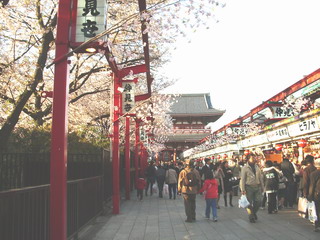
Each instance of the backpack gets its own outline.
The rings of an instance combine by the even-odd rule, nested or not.
[[[192,169],[190,172],[187,172],[185,177],[183,178],[182,183],[185,186],[191,187],[199,185],[198,184],[198,180],[196,176],[196,175]]]

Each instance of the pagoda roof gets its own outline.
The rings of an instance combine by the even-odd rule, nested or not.
[[[192,116],[201,117],[211,117],[207,120],[211,120],[208,122],[213,122],[219,119],[225,112],[225,110],[219,110],[212,107],[210,95],[209,93],[199,93],[197,94],[180,94],[180,95],[176,97],[176,102],[172,105],[171,110],[172,111],[168,112],[172,117],[194,117]]]

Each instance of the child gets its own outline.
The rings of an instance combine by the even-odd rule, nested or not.
[[[141,201],[143,197],[143,191],[146,187],[146,182],[144,178],[139,175],[139,177],[136,182],[137,196],[137,198]]]
[[[210,211],[212,208],[213,221],[216,222],[217,222],[217,200],[216,202],[218,195],[218,185],[217,180],[213,177],[213,173],[211,171],[207,174],[207,178],[204,182],[204,183],[203,187],[200,190],[199,192],[205,192],[206,208],[206,210],[205,215],[208,220],[210,217]]]

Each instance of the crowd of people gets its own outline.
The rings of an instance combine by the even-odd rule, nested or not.
[[[261,209],[266,209],[269,214],[274,214],[285,208],[293,209],[298,203],[299,197],[304,197],[311,201],[315,201],[316,211],[319,220],[315,222],[315,231],[320,231],[319,221],[320,197],[320,159],[315,160],[313,156],[307,155],[301,163],[295,162],[288,158],[284,157],[281,163],[266,160],[260,155],[252,153],[229,160],[219,161],[213,162],[210,158],[206,158],[202,161],[190,159],[176,163],[170,162],[163,163],[156,166],[152,160],[143,175],[139,176],[136,184],[138,199],[143,200],[143,191],[145,191],[145,196],[152,195],[156,189],[159,198],[163,198],[164,188],[168,193],[170,199],[176,199],[177,194],[182,195],[184,200],[185,212],[187,217],[186,222],[195,222],[196,194],[203,194],[206,202],[205,217],[210,219],[210,212],[214,223],[218,221],[218,210],[220,207],[220,196],[223,195],[224,203],[224,207],[233,207],[233,196],[238,194],[240,189],[241,195],[245,195],[250,204],[246,209],[251,223],[254,223],[258,218],[257,212]]]

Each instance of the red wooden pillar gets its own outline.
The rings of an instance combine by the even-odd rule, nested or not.
[[[120,86],[120,79],[116,76],[114,74],[114,94],[113,98],[114,102],[113,106],[113,129],[112,150],[112,158],[113,180],[113,192],[112,196],[113,202],[113,214],[119,214],[120,210],[120,176],[119,172],[120,168],[119,159],[120,161],[119,144],[119,120],[121,104],[121,94],[118,89]]]
[[[54,83],[53,106],[51,148],[50,173],[50,240],[67,240],[67,155],[68,109],[68,72],[69,74],[67,58],[63,59],[55,64]],[[56,51],[55,55],[56,59],[67,54],[69,50],[68,41],[69,34],[70,8],[71,4],[70,0],[60,0],[59,5],[57,21]]]
[[[126,200],[130,200],[130,188],[131,184],[130,179],[130,167],[131,169],[130,162],[130,119],[127,115],[126,119],[125,130],[125,171],[126,189]]]
[[[135,180],[136,182],[139,175],[139,143],[140,139],[139,132],[139,122],[140,122],[137,118],[136,122],[135,131],[135,156],[134,160],[135,170]]]

